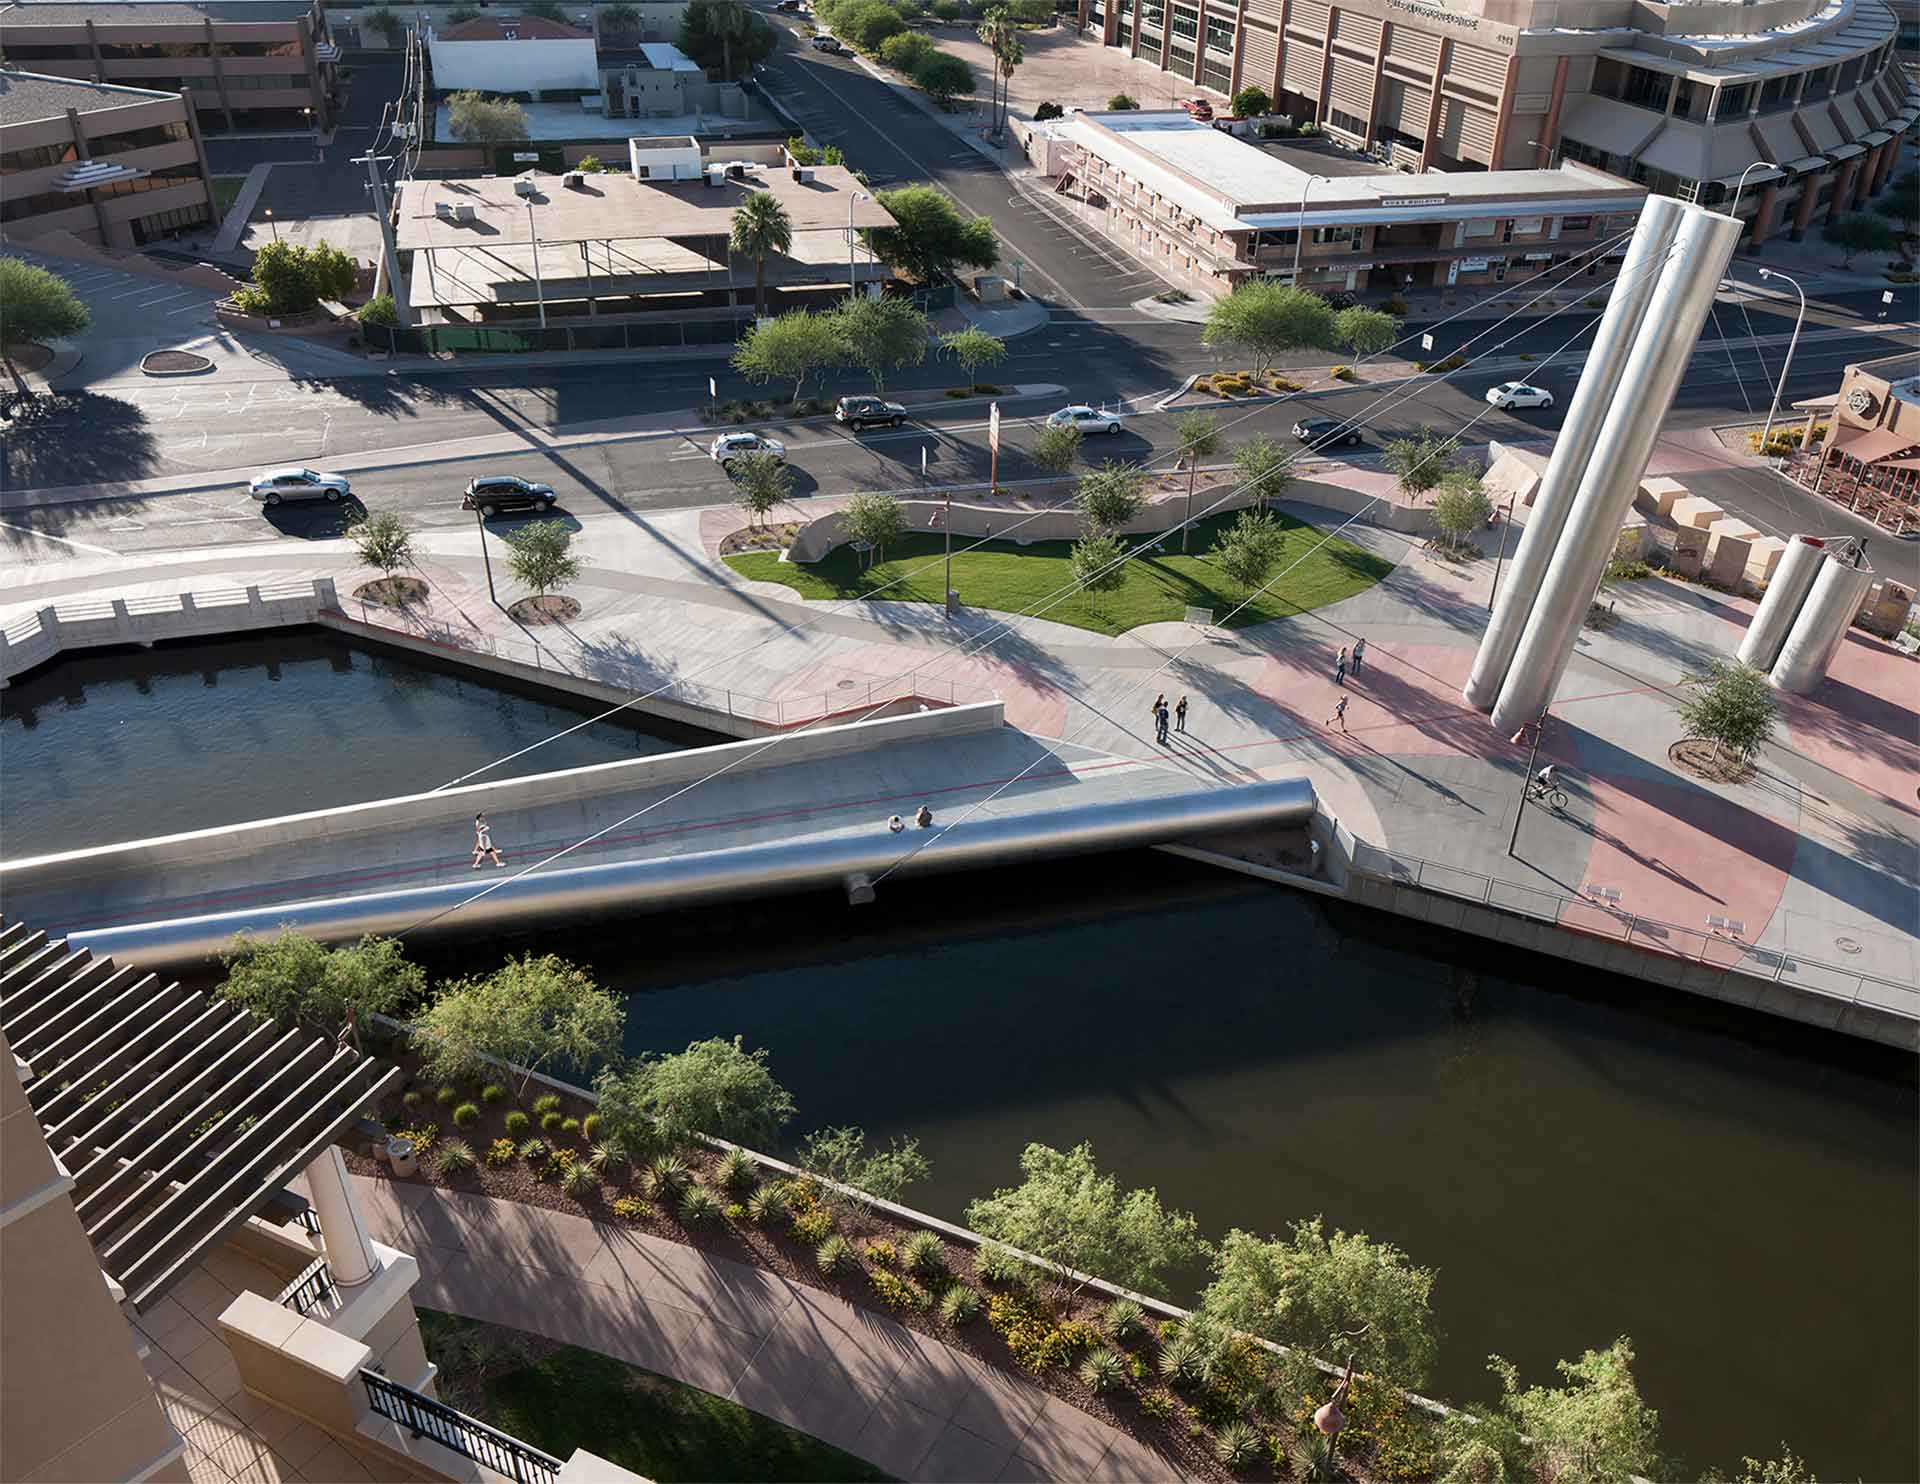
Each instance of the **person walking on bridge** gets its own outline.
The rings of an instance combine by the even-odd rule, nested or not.
[[[472,863],[473,869],[478,869],[483,859],[490,858],[496,867],[504,867],[505,857],[491,841],[490,826],[484,813],[477,813],[474,818],[476,837]]]

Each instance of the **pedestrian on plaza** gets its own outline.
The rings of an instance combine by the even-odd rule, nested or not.
[[[1352,670],[1356,676],[1362,672],[1366,642],[1362,636],[1356,639],[1352,651]]]
[[[1342,645],[1336,659],[1334,677],[1337,686],[1344,687],[1348,666],[1348,648]]]
[[[1348,729],[1344,719],[1350,697],[1344,694],[1339,698],[1332,714],[1324,725],[1331,726],[1337,721],[1342,732],[1346,733]]]
[[[1189,706],[1188,699],[1184,694],[1180,699],[1175,709],[1176,730],[1184,734],[1187,729],[1186,724]]]
[[[1159,743],[1164,744],[1168,741],[1168,712],[1165,697],[1163,693],[1153,701],[1152,709],[1156,738]]]
[[[887,827],[891,833],[897,834],[902,832],[905,827],[904,821],[900,815],[894,814],[889,816]]]
[[[492,844],[489,824],[484,813],[476,813],[474,820],[476,835],[472,864],[472,868],[478,869],[483,858],[490,858],[497,868],[505,865],[505,856]]]
[[[918,809],[914,817],[915,826],[923,829],[930,828],[933,822],[933,814],[929,807],[923,803]]]

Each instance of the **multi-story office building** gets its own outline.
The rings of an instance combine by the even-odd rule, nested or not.
[[[329,37],[319,0],[19,0],[0,6],[0,24],[8,64],[42,73],[194,95],[201,126],[210,132],[276,132],[330,127],[337,48]]]
[[[48,231],[63,230],[87,242],[114,248],[134,247],[210,221],[212,194],[191,96],[0,69],[0,237],[23,242]]]
[[[1660,192],[1725,207],[1748,177],[1739,207],[1755,243],[1849,210],[1886,182],[1902,136],[1920,115],[1920,95],[1895,56],[1896,19],[1884,0],[1727,0],[1698,4],[1608,0],[1081,0],[1081,22],[1106,42],[1220,93],[1255,84],[1271,94],[1277,111],[1317,122],[1335,136],[1404,169],[1502,170],[1571,158],[1591,163]]]
[[[1647,193],[1645,188],[1585,165],[1563,162],[1558,168],[1411,176],[1383,166],[1339,175],[1318,175],[1179,112],[1078,113],[1035,128],[1028,153],[1087,220],[1170,280],[1213,297],[1251,278],[1274,278],[1321,290],[1382,292],[1516,281],[1560,266],[1576,286],[1612,277]]]

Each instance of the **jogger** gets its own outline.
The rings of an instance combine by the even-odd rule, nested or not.
[[[1337,721],[1340,729],[1344,734],[1348,729],[1344,719],[1350,697],[1343,694],[1338,700],[1333,712],[1324,725],[1331,726]]]

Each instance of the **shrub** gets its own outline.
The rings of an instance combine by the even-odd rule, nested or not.
[[[867,1260],[873,1266],[884,1268],[894,1268],[898,1261],[898,1252],[892,1243],[880,1240],[871,1240],[864,1245],[864,1253]]]
[[[1044,101],[1036,107],[1033,117],[1036,122],[1046,121],[1063,117],[1063,108],[1059,103],[1052,101]]]
[[[701,1227],[718,1223],[724,1217],[722,1204],[714,1193],[703,1186],[691,1185],[680,1197],[678,1211],[680,1222],[687,1227]]]
[[[1031,1272],[1029,1263],[1003,1245],[988,1243],[977,1249],[974,1261],[975,1270],[984,1281],[1003,1286],[1024,1283]]]
[[[545,1159],[548,1153],[548,1146],[542,1138],[533,1137],[524,1141],[519,1148],[520,1156],[531,1165]]]
[[[799,1241],[808,1245],[817,1246],[833,1235],[835,1223],[834,1213],[826,1207],[816,1207],[794,1216],[790,1228],[792,1235]]]
[[[600,1189],[600,1176],[590,1163],[583,1161],[574,1161],[565,1171],[563,1181],[566,1193],[581,1202],[599,1195]]]
[[[929,1231],[919,1231],[910,1236],[902,1248],[902,1259],[907,1270],[923,1277],[932,1277],[946,1272],[947,1263],[944,1245],[936,1235]]]
[[[569,1116],[562,1120],[560,1126],[561,1132],[569,1136],[578,1136],[582,1130],[582,1122],[577,1118]]]
[[[1104,1316],[1104,1325],[1109,1335],[1116,1341],[1123,1344],[1129,1343],[1141,1337],[1146,1329],[1145,1314],[1140,1304],[1131,1299],[1117,1299],[1109,1305]]]
[[[940,1303],[940,1314],[947,1323],[957,1328],[971,1323],[978,1318],[984,1308],[984,1303],[978,1291],[964,1284],[955,1284],[946,1292]]]
[[[1080,1351],[1091,1348],[1099,1338],[1092,1326],[1077,1321],[1055,1324],[1048,1307],[1027,1294],[999,1294],[988,1301],[988,1322],[1005,1340],[1016,1363],[1033,1372],[1071,1363]]]
[[[1351,366],[1337,366],[1332,369],[1331,374],[1334,378],[1348,382],[1357,381],[1357,377]]]
[[[891,1309],[925,1309],[932,1304],[932,1295],[922,1285],[885,1268],[869,1271],[869,1281],[876,1294]]]
[[[784,1190],[779,1184],[762,1186],[753,1192],[745,1204],[748,1218],[757,1225],[764,1225],[788,1211]]]
[[[444,1178],[473,1170],[477,1163],[474,1151],[466,1141],[456,1138],[450,1138],[439,1143],[432,1156],[432,1163],[436,1172]]]
[[[417,1090],[410,1090],[402,1094],[401,1101],[404,1108],[411,1112],[416,1112],[425,1102],[424,1095]]]
[[[737,1202],[727,1204],[724,1215],[729,1223],[737,1224],[747,1219],[747,1212],[744,1204]]]
[[[559,1112],[562,1106],[562,1099],[556,1094],[549,1093],[535,1099],[531,1105],[534,1113],[542,1115]]]
[[[511,1139],[501,1138],[493,1141],[490,1145],[485,1159],[489,1166],[499,1167],[511,1163],[517,1153],[517,1147]]]
[[[882,63],[904,73],[911,74],[938,50],[927,36],[917,32],[904,32],[889,37],[880,44],[878,55]]]
[[[1126,1387],[1130,1373],[1126,1359],[1112,1349],[1102,1348],[1091,1352],[1079,1366],[1079,1377],[1095,1394],[1105,1394]]]
[[[665,1201],[681,1197],[693,1184],[693,1172],[685,1160],[668,1152],[659,1156],[649,1166],[644,1177],[644,1184],[647,1195],[657,1200]]]
[[[437,1142],[439,1135],[438,1125],[431,1123],[424,1123],[399,1130],[397,1135],[411,1141],[417,1157],[424,1158]],[[215,1114],[216,1119],[221,1115]]]
[[[448,1107],[453,1105],[458,1097],[458,1089],[450,1084],[444,1084],[438,1088],[435,1094],[435,1100],[441,1107]]]
[[[1262,1452],[1263,1439],[1259,1431],[1243,1419],[1229,1422],[1216,1433],[1214,1447],[1215,1456],[1223,1465],[1236,1472],[1249,1468]]]
[[[574,1153],[570,1150],[558,1149],[552,1151],[537,1173],[537,1178],[543,1181],[553,1179],[564,1180],[569,1177],[576,1164]]]
[[[720,1187],[735,1195],[743,1195],[753,1190],[757,1183],[757,1167],[753,1159],[742,1150],[736,1148],[726,1151],[715,1166],[714,1179]]]
[[[473,1127],[480,1120],[481,1112],[479,1105],[471,1102],[464,1102],[455,1107],[451,1119],[456,1126],[464,1129]]]
[[[479,1097],[482,1104],[491,1107],[504,1099],[506,1090],[501,1084],[489,1083],[480,1088]]]
[[[1145,1393],[1140,1398],[1139,1406],[1142,1416],[1161,1423],[1170,1422],[1177,1415],[1177,1404],[1172,1396],[1165,1392],[1156,1390]]]
[[[598,1139],[603,1123],[602,1117],[598,1113],[594,1113],[581,1120],[579,1131],[582,1137],[590,1143]]]
[[[835,1233],[827,1236],[817,1245],[815,1259],[821,1273],[831,1276],[856,1270],[860,1267],[859,1257],[852,1245],[844,1236]]]
[[[556,1111],[552,1111],[540,1115],[540,1126],[543,1131],[550,1135],[560,1131],[566,1121],[563,1115]]]
[[[645,1201],[635,1196],[623,1196],[615,1200],[612,1207],[614,1214],[624,1221],[637,1222],[652,1214],[652,1207]]]
[[[524,1136],[529,1132],[531,1125],[530,1117],[523,1111],[516,1109],[507,1114],[504,1121],[505,1130],[508,1135],[517,1138]]]

